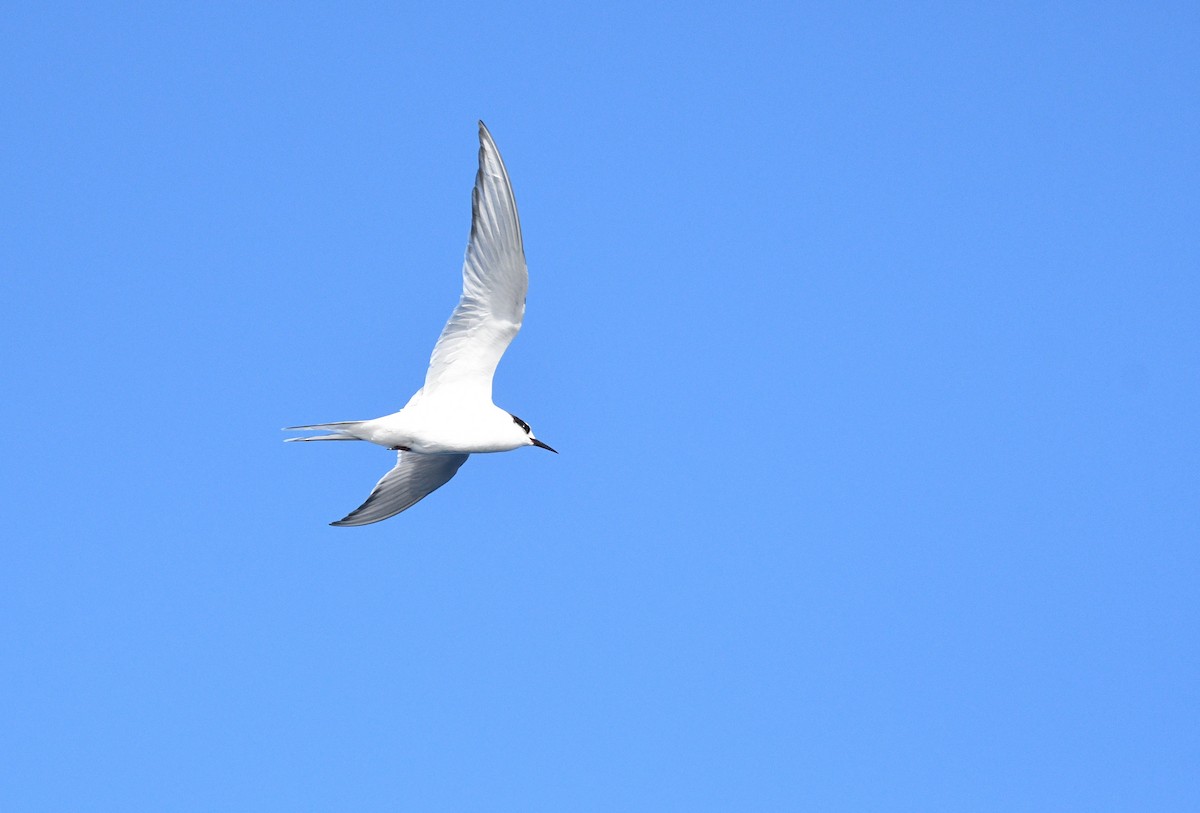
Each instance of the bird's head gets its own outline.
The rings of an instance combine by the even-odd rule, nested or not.
[[[515,415],[511,416],[515,426],[524,434],[527,445],[536,446],[548,450],[557,454],[557,451],[535,437],[527,423]]]

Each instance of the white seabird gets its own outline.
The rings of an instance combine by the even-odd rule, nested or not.
[[[471,454],[508,451],[528,445],[556,451],[535,437],[527,423],[492,404],[492,380],[499,360],[521,327],[525,308],[528,276],[517,209],[508,174],[492,137],[481,120],[479,124],[479,165],[472,197],[472,225],[463,268],[463,293],[433,349],[424,384],[400,411],[376,419],[288,427],[288,430],[325,430],[331,434],[287,439],[291,441],[358,440],[374,443],[398,452],[398,463],[378,483],[362,505],[332,526],[359,526],[381,521],[405,510],[450,480]]]

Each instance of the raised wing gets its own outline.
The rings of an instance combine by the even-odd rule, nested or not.
[[[507,172],[496,146],[484,124],[479,122],[479,166],[472,198],[472,226],[463,268],[463,291],[460,301],[443,330],[433,351],[422,394],[426,398],[441,390],[453,390],[456,398],[482,397],[491,402],[493,376],[499,360],[520,328],[524,314],[528,277],[516,204]]]
[[[336,526],[358,526],[370,524],[389,518],[407,509],[449,481],[470,455],[465,454],[443,455],[429,455],[410,452],[399,452],[397,465],[380,480],[364,503],[344,518],[330,524]]]

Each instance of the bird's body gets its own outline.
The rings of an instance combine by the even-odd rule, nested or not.
[[[359,440],[373,443],[395,450],[406,450],[421,454],[465,454],[509,451],[530,444],[529,437],[514,420],[512,415],[489,403],[457,402],[447,399],[418,399],[399,411],[376,419],[299,427],[291,429],[334,429],[334,435],[291,439],[296,440]]]
[[[486,127],[480,122],[479,169],[473,194],[471,234],[464,263],[462,296],[433,350],[424,385],[400,411],[374,419],[288,427],[292,430],[324,430],[328,434],[288,439],[295,441],[355,440],[371,442],[399,452],[397,465],[383,477],[363,505],[335,525],[361,525],[376,522],[403,511],[449,480],[470,454],[508,451],[531,445],[555,451],[534,437],[527,423],[492,404],[492,379],[498,361],[522,324],[528,279],[516,206],[506,169]]]

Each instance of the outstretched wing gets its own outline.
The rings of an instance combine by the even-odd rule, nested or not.
[[[330,524],[336,526],[358,526],[370,524],[389,518],[407,509],[449,481],[470,455],[463,454],[443,455],[429,455],[410,452],[399,452],[397,465],[380,480],[364,503],[344,518]]]
[[[484,398],[491,403],[493,375],[499,360],[521,327],[525,308],[528,277],[516,204],[507,172],[496,146],[484,124],[479,122],[479,165],[472,197],[472,226],[463,268],[463,291],[460,301],[443,330],[433,351],[423,390],[424,398],[441,390],[453,390],[456,398]]]

